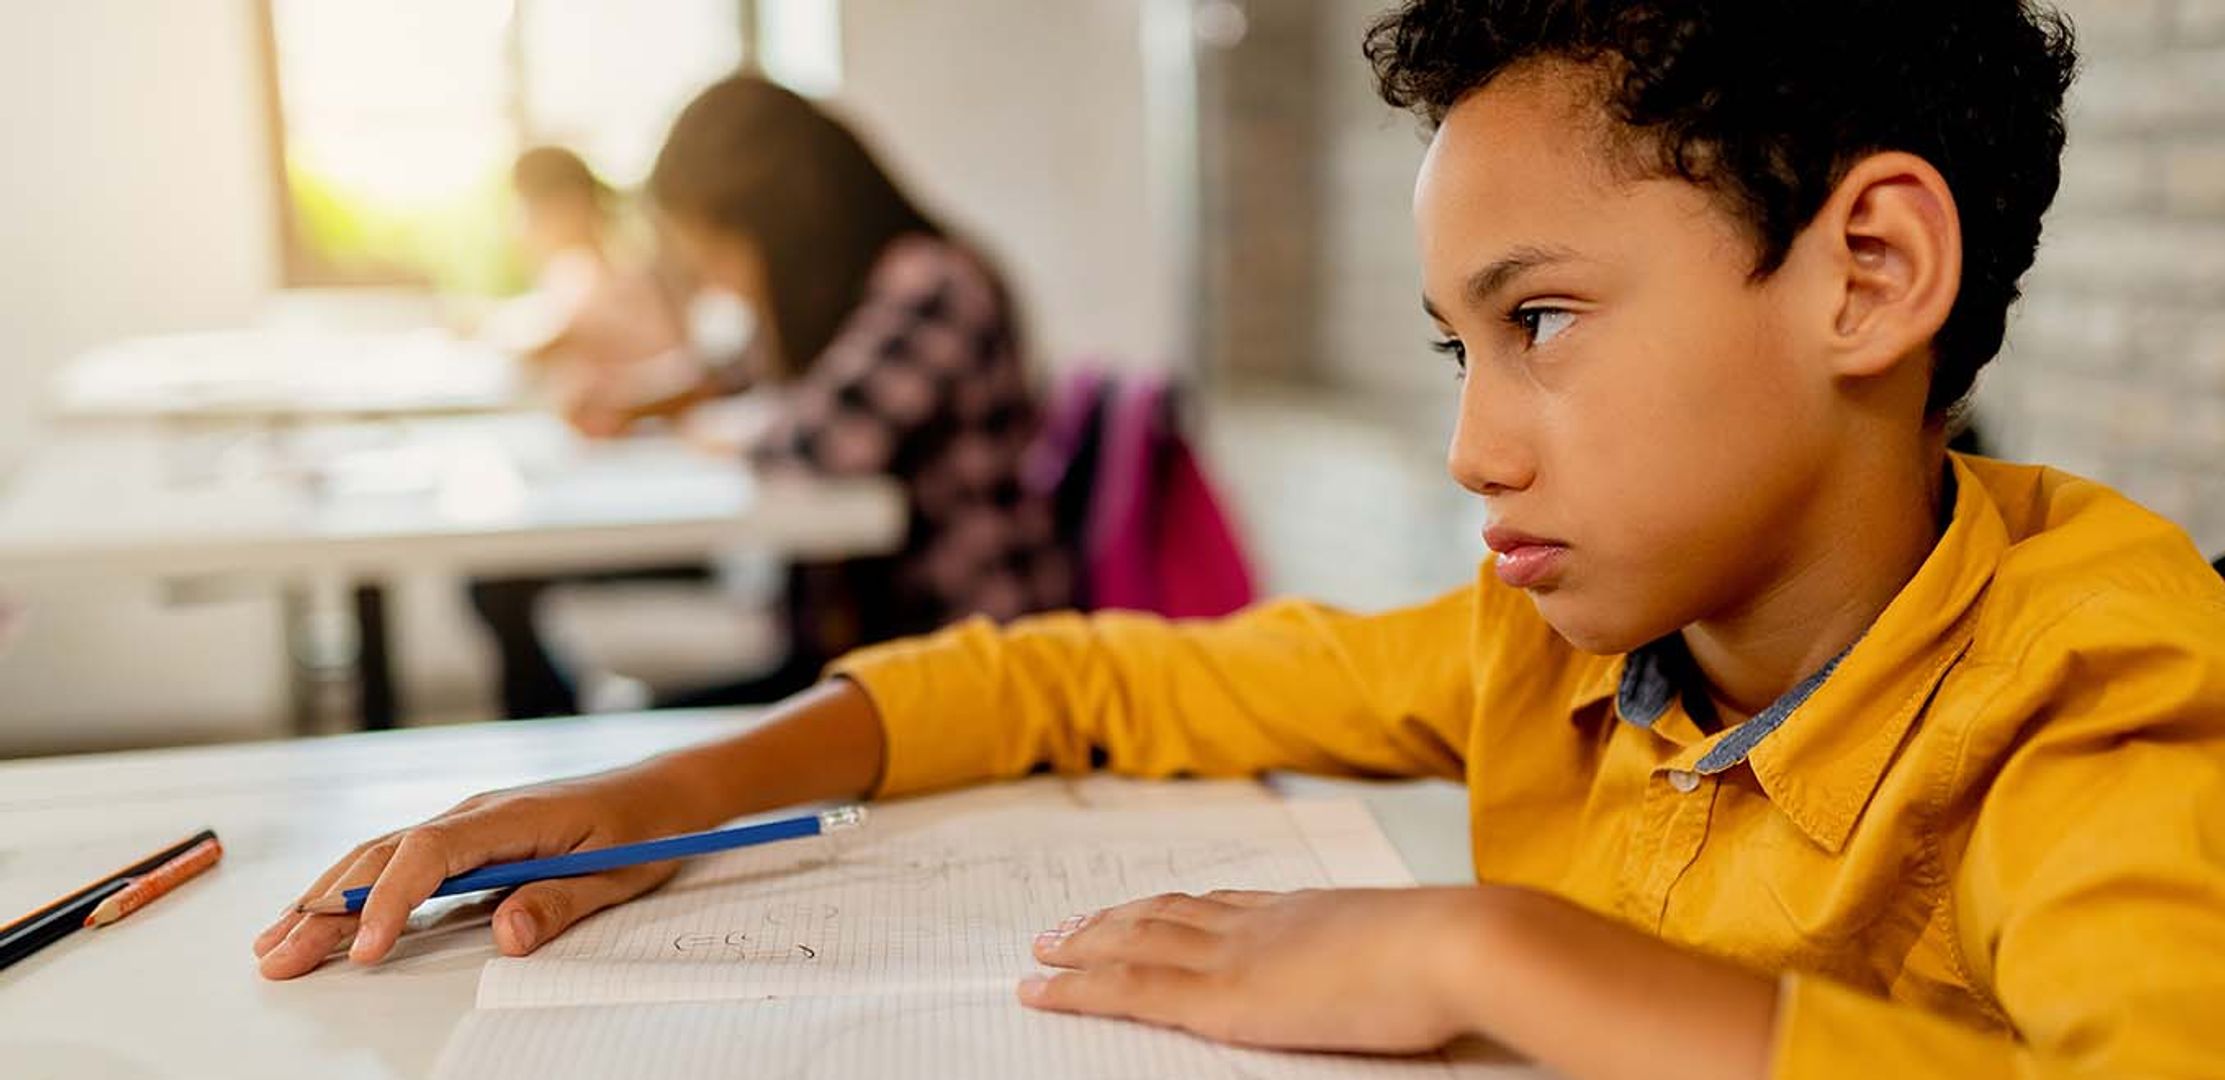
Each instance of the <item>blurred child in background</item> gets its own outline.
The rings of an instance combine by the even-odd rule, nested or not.
[[[769,420],[740,449],[767,476],[886,476],[903,486],[911,514],[903,545],[893,556],[792,567],[786,601],[789,657],[774,671],[665,702],[692,705],[770,701],[809,685],[828,661],[857,646],[932,629],[972,613],[1003,619],[1063,606],[1072,594],[1069,561],[1057,542],[1048,501],[1022,484],[1020,464],[1037,426],[1014,304],[996,269],[917,206],[848,127],[804,98],[759,77],[737,75],[707,89],[677,118],[647,186],[669,255],[691,283],[741,298],[757,316],[747,353],[738,363],[697,365],[678,392],[614,391],[609,380],[570,403],[569,415],[582,430],[605,435],[742,389],[760,390],[770,403]],[[533,642],[538,658],[506,646],[506,698],[514,716],[576,711],[559,667]],[[608,333],[566,335],[629,356],[665,339],[615,318]],[[530,596],[475,596],[530,634]],[[551,242],[577,236],[552,229]]]

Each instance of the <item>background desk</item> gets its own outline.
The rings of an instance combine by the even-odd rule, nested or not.
[[[228,851],[221,866],[148,909],[105,930],[77,935],[0,974],[0,1061],[9,1080],[136,1080],[155,1077],[362,1079],[424,1076],[456,1021],[470,1009],[480,965],[494,954],[483,926],[410,939],[394,960],[373,970],[332,965],[288,984],[262,981],[251,958],[250,941],[323,868],[359,840],[439,812],[472,792],[616,764],[747,724],[749,713],[729,712],[637,715],[386,732],[316,740],[0,763],[0,913],[9,918],[206,824],[220,832]],[[1296,796],[1361,794],[1421,880],[1467,881],[1466,814],[1458,788],[1440,784],[1347,784],[1306,779],[1277,784]]]
[[[588,443],[545,414],[523,413],[344,426],[283,433],[223,432],[193,436],[153,430],[62,433],[0,488],[0,585],[28,580],[145,578],[221,588],[226,582],[277,582],[283,589],[287,639],[294,657],[315,655],[308,628],[316,612],[337,609],[350,592],[362,626],[364,726],[390,726],[396,711],[385,666],[381,583],[414,572],[496,577],[597,572],[706,561],[725,549],[746,546],[786,558],[831,559],[883,553],[900,545],[906,524],[902,492],[887,479],[762,482],[738,461],[711,457],[667,435]],[[296,725],[314,727],[313,678],[296,671]]]
[[[837,557],[888,551],[901,541],[905,517],[900,494],[885,480],[761,483],[739,462],[712,458],[669,437],[648,436],[593,444],[576,438],[551,416],[522,414],[407,422],[295,434],[288,445],[257,445],[252,435],[220,435],[207,442],[153,432],[63,435],[23,464],[0,495],[0,576],[382,574],[432,569],[485,573],[617,569],[701,556],[721,544],[750,543],[805,557]]]
[[[118,341],[73,358],[54,379],[51,413],[66,423],[155,423],[191,428],[221,425],[277,426],[348,418],[413,417],[506,410],[522,405],[526,390],[518,362],[492,348],[433,329],[366,334],[305,329],[254,329],[159,336]]]

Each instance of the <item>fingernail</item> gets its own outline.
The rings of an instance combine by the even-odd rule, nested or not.
[[[1043,947],[1052,947],[1070,936],[1086,922],[1089,916],[1079,914],[1068,917],[1052,928],[1039,932],[1034,940],[1037,945]]]
[[[534,946],[535,928],[532,920],[525,912],[513,910],[505,915],[504,922],[514,945],[521,952],[529,950]]]
[[[1034,975],[1023,978],[1018,985],[1018,992],[1023,999],[1033,1000],[1040,997],[1051,980],[1044,976]]]

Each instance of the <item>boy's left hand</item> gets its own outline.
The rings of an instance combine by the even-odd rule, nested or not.
[[[1476,889],[1425,889],[1312,891],[1291,893],[1237,892],[1158,896],[1078,917],[1038,936],[1033,950],[1040,962],[1069,970],[1021,983],[1020,1000],[1039,1009],[1129,1018],[1187,1030],[1224,1042],[1288,1048],[1400,1053],[1432,1050],[1467,1032],[1462,987],[1474,980],[1475,951],[1467,947]]]

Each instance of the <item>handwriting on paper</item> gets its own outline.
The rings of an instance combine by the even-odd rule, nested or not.
[[[816,960],[839,929],[840,908],[836,905],[813,903],[769,906],[761,910],[748,926],[709,931],[692,931],[675,935],[671,940],[671,952],[691,960],[716,960],[746,962],[795,962]]]

